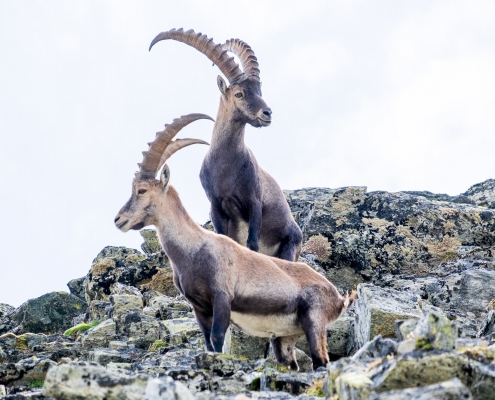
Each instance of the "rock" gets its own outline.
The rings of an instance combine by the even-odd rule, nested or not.
[[[116,335],[116,326],[115,322],[111,319],[107,319],[95,327],[90,329],[85,332],[80,336],[80,340],[84,348],[91,348],[102,347],[106,346],[109,342],[115,339]]]
[[[15,310],[15,308],[7,304],[1,303],[0,304],[0,320],[7,316],[8,315]]]
[[[192,394],[182,383],[174,381],[172,378],[167,377],[163,379],[150,379],[147,384],[144,395],[143,400],[157,400],[161,399],[172,400],[194,400],[194,396]]]
[[[171,297],[175,297],[180,295],[180,293],[174,284],[173,279],[173,272],[171,267],[165,267],[158,270],[156,274],[152,276],[151,281],[142,285],[142,288],[146,290],[155,290],[167,296]]]
[[[489,179],[485,181],[474,185],[466,191],[463,195],[467,197],[479,206],[490,208],[495,208],[495,179]]]
[[[490,335],[494,332],[495,320],[495,310],[490,310],[487,314],[480,327],[476,335],[477,338],[482,337]]]
[[[457,343],[458,331],[456,323],[451,321],[445,316],[434,313],[430,313],[424,317],[421,318],[414,330],[414,337],[416,340],[416,347],[419,348],[443,350],[453,350],[457,348]]]
[[[41,333],[50,333],[63,332],[71,326],[73,318],[80,314],[86,308],[86,303],[77,297],[65,292],[52,292],[34,299],[29,300],[14,311],[10,316],[13,321],[20,326],[20,331],[24,332]]]
[[[104,301],[98,300],[94,300],[90,302],[90,303],[86,313],[85,321],[89,323],[95,321],[103,321],[110,318],[111,310],[111,302]]]
[[[373,383],[369,377],[362,371],[352,371],[343,373],[337,377],[335,384],[338,398],[344,400],[368,400],[373,390]]]
[[[27,358],[17,363],[10,363],[0,364],[0,384],[7,386],[26,386],[35,381],[43,381],[50,366],[55,366],[56,363],[47,359],[40,359],[36,357],[31,358]]]
[[[493,246],[495,242],[495,215],[483,207],[448,201],[441,201],[438,197],[429,199],[422,195],[400,192],[396,193],[378,192],[367,193],[365,187],[347,187],[339,189],[309,188],[284,192],[293,214],[303,232],[305,245],[311,238],[321,235],[329,240],[331,250],[327,261],[317,260],[329,280],[344,290],[354,289],[358,283],[366,282],[379,284],[385,274],[407,274],[422,277],[426,276],[443,261],[457,256],[457,250],[462,246]]]
[[[400,356],[397,360],[392,361],[381,370],[376,373],[372,378],[376,392],[380,393],[385,391],[430,385],[449,380],[458,377],[464,384],[472,380],[472,373],[471,362],[466,356],[449,351],[436,351],[422,352],[417,351]]]
[[[230,376],[239,371],[249,372],[253,371],[252,367],[245,358],[237,358],[227,354],[207,352],[203,352],[196,355],[195,359],[198,368],[208,370],[219,376]]]
[[[323,382],[327,373],[321,372],[313,373],[284,373],[271,369],[267,369],[262,373],[260,383],[260,389],[268,391],[283,391],[295,395],[299,395],[304,393],[318,381]]]
[[[132,344],[138,348],[143,349],[148,349],[151,344],[162,337],[163,328],[159,321],[154,318],[136,311],[122,315],[117,325],[118,333],[125,336],[129,337],[128,344]]]
[[[142,299],[143,297],[142,293],[136,288],[132,286],[123,284],[119,282],[117,282],[112,286],[111,293],[114,295],[133,295],[138,297]]]
[[[85,277],[80,277],[82,278],[73,279],[67,283],[67,285],[71,294],[81,299],[81,300],[86,301],[85,297],[84,288],[84,283]]]
[[[426,386],[401,390],[394,390],[372,395],[369,400],[442,400],[446,399],[451,400],[472,400],[471,391],[457,378],[456,378],[443,382]]]
[[[88,359],[101,365],[105,366],[111,362],[118,363],[127,361],[122,356],[120,352],[114,349],[99,348],[95,350],[88,353]]]
[[[147,303],[150,307],[156,310],[159,317],[163,320],[181,318],[187,317],[192,310],[190,304],[186,300],[179,298],[174,298],[167,296],[156,296],[149,300]]]
[[[162,338],[167,346],[176,345],[183,343],[190,343],[198,348],[203,341],[203,335],[195,319],[193,318],[180,318],[176,319],[161,321],[161,325],[164,329],[164,333],[162,334]]]
[[[129,376],[125,376],[117,373],[111,372],[102,367],[87,365],[64,364],[51,368],[47,373],[43,393],[46,397],[53,397],[60,400],[76,400],[95,399],[118,400],[122,399],[139,400],[143,398],[147,385],[148,377],[143,375]]]
[[[224,352],[232,355],[235,357],[245,357],[251,359],[259,359],[267,357],[269,342],[267,338],[256,337],[247,334],[232,324],[226,334],[224,345]]]
[[[143,254],[136,250],[123,247],[114,247],[108,246],[103,249],[94,260],[90,270],[84,281],[85,296],[88,303],[94,300],[102,300],[107,301],[115,284],[119,283],[137,288],[141,290],[159,290],[173,281],[164,282],[164,272],[168,277],[167,272],[172,273],[170,264],[168,259],[163,253]],[[154,279],[152,278],[159,272],[159,276]]]
[[[394,340],[388,339],[383,339],[380,334],[373,339],[374,340],[368,342],[359,349],[352,357],[353,360],[360,361],[365,361],[369,359],[380,358],[384,358],[390,355],[395,355],[397,352],[397,344]]]
[[[420,299],[416,296],[391,289],[380,288],[370,284],[359,284],[357,291],[357,297],[355,309],[356,313],[355,334],[355,340],[357,347],[361,347],[372,338],[379,335],[385,338],[396,338],[395,320],[418,319],[423,315]],[[425,303],[422,306],[434,309]]]
[[[113,315],[114,319],[117,319],[124,315],[128,313],[135,312],[140,312],[143,308],[143,302],[142,297],[137,296],[128,294],[115,294],[110,296],[110,301],[113,307]]]
[[[152,229],[143,229],[139,232],[142,237],[144,241],[141,246],[142,251],[147,254],[158,253],[162,251],[162,248],[157,235],[156,230]]]

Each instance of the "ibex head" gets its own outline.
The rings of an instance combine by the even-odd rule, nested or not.
[[[188,44],[204,54],[218,67],[228,80],[229,86],[221,76],[217,77],[217,83],[222,95],[223,104],[233,119],[240,122],[248,123],[255,127],[261,127],[270,125],[272,112],[262,98],[259,66],[256,56],[248,44],[238,39],[232,39],[221,45],[215,43],[205,35],[190,30],[185,33],[182,28],[163,32],[156,36],[149,48],[161,40],[172,39]],[[228,52],[235,54],[241,61],[242,71],[233,57],[229,57]]]
[[[121,209],[114,220],[116,227],[124,232],[132,229],[137,230],[149,225],[154,225],[156,221],[157,206],[168,189],[168,184],[170,176],[170,171],[166,162],[169,157],[177,151],[192,144],[209,144],[199,139],[180,139],[172,140],[179,131],[185,126],[199,119],[207,119],[214,120],[210,117],[203,114],[190,114],[174,120],[172,124],[166,125],[164,130],[157,133],[155,140],[149,144],[149,150],[143,152],[143,161],[139,164],[139,172],[136,173],[132,185],[132,195],[125,205]],[[155,179],[157,172],[161,169],[159,180]]]

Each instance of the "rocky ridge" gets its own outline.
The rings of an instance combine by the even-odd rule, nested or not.
[[[472,187],[459,196],[440,195],[427,192],[368,192],[362,186],[337,189],[311,188],[284,192],[304,235],[302,259],[344,291],[356,288],[357,298],[352,308],[327,329],[330,363],[327,368],[313,372],[305,338],[297,342],[300,372],[289,371],[275,362],[265,339],[247,336],[235,327],[230,327],[223,354],[205,353],[202,335],[189,305],[173,285],[170,263],[160,247],[153,229],[142,230],[142,251],[120,247],[106,247],[95,257],[87,276],[68,282],[70,293],[54,292],[28,301],[16,309],[0,303],[0,398],[15,399],[134,399],[195,399],[231,398],[280,399],[320,397],[346,399],[495,399],[495,346],[493,342],[495,319],[495,180],[489,180]]]

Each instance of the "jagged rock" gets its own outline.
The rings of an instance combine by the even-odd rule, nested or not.
[[[469,198],[475,203],[480,206],[491,208],[495,208],[495,179],[489,179],[485,181],[474,185],[466,191],[463,195]]]
[[[367,192],[365,187],[347,187],[339,189],[311,188],[284,192],[296,220],[302,229],[305,243],[312,237],[321,235],[327,238],[330,244],[331,250],[327,261],[318,260],[328,279],[341,288],[350,290],[363,281],[379,284],[384,274],[413,274],[418,277],[426,276],[441,262],[457,255],[456,251],[462,246],[493,246],[495,242],[495,214],[485,208],[466,204],[441,201],[407,193]]]
[[[114,295],[133,295],[141,298],[142,300],[143,296],[142,293],[137,288],[117,282],[113,285],[112,286],[111,293]]]
[[[177,382],[170,378],[158,379],[149,379],[144,394],[143,400],[157,400],[161,399],[168,400],[194,400],[194,396],[192,394],[184,385],[179,382]]]
[[[144,283],[141,287],[146,290],[154,290],[164,294],[165,295],[171,297],[175,297],[180,295],[180,293],[174,284],[173,279],[173,272],[170,266],[159,269],[155,275],[153,275],[151,279],[148,283]]]
[[[85,321],[89,323],[95,321],[103,321],[110,318],[110,314],[111,302],[98,300],[94,300],[89,303],[89,306],[86,312]]]
[[[86,301],[85,295],[84,292],[84,283],[85,277],[80,277],[82,278],[73,279],[67,283],[67,285],[71,294],[81,299],[81,300]]]
[[[151,254],[161,252],[162,248],[157,235],[156,230],[152,229],[143,229],[139,232],[142,237],[144,241],[141,246],[142,251],[147,254]]]
[[[56,365],[56,363],[47,359],[40,359],[36,357],[24,359],[17,363],[10,363],[0,364],[0,383],[8,387],[11,386],[25,386],[34,381],[43,381],[50,366]]]
[[[373,390],[373,383],[369,377],[362,371],[348,371],[350,372],[345,372],[339,375],[335,381],[336,391],[338,398],[344,400],[368,400]]]
[[[162,321],[161,322],[161,326],[165,329],[161,337],[167,346],[176,345],[183,343],[189,343],[198,348],[203,341],[203,336],[198,324],[194,318],[180,318]]]
[[[477,338],[482,337],[490,335],[494,332],[495,320],[495,310],[490,310],[487,314],[480,327],[476,335]]]
[[[111,319],[107,319],[96,326],[86,331],[80,336],[80,340],[84,348],[91,348],[102,347],[106,346],[109,342],[115,339],[116,335],[116,323]]]
[[[157,296],[150,299],[147,303],[150,307],[156,310],[158,316],[163,320],[181,318],[188,316],[192,309],[189,303],[183,299],[179,298],[174,298],[167,296]]]
[[[373,394],[370,398],[370,400],[446,400],[472,400],[472,396],[470,390],[457,378],[455,378],[450,380],[432,385],[401,390],[394,390],[377,394]]]
[[[249,335],[245,333],[234,325],[231,325],[228,330],[225,339],[223,351],[236,357],[245,357],[251,359],[258,359],[265,358],[267,355],[269,343],[268,339]]]
[[[148,349],[150,345],[163,336],[162,334],[163,328],[159,321],[154,318],[137,311],[134,311],[120,316],[117,326],[118,332],[123,335],[129,337],[128,343],[132,344],[141,349]]]
[[[352,357],[353,360],[360,361],[365,361],[369,359],[380,358],[384,358],[390,355],[395,355],[397,351],[397,344],[394,340],[388,339],[383,339],[380,334],[372,340],[363,345]]]
[[[7,304],[1,303],[0,304],[0,320],[5,317],[9,314],[15,310],[15,308],[14,307]]]
[[[456,323],[451,321],[445,316],[434,313],[430,313],[424,317],[421,318],[414,330],[414,337],[416,340],[416,346],[430,349],[445,350],[453,350],[457,348],[457,343],[458,331]]]
[[[94,300],[102,300],[107,301],[112,291],[113,286],[118,283],[135,287],[141,290],[158,290],[163,286],[162,272],[172,271],[168,258],[163,253],[157,253],[145,255],[137,250],[123,247],[114,247],[108,246],[103,249],[94,260],[90,270],[84,281],[85,296],[88,303]],[[152,278],[160,271],[160,277]]]
[[[77,297],[65,292],[52,292],[34,299],[29,300],[14,311],[9,317],[20,327],[20,332],[43,333],[54,333],[64,331],[70,327],[72,323],[72,319],[81,313],[86,308],[86,303]]]
[[[114,294],[110,296],[110,301],[113,307],[113,318],[116,320],[122,316],[129,313],[134,312],[140,312],[143,308],[143,301],[141,297],[133,295],[127,294]]]
[[[116,363],[125,362],[126,360],[118,350],[112,349],[100,348],[95,350],[88,353],[88,359],[99,364],[104,366],[112,362]]]
[[[44,388],[44,395],[62,400],[73,400],[96,399],[117,400],[125,399],[132,400],[151,399],[183,399],[188,400],[192,399],[192,394],[179,382],[174,382],[170,379],[150,379],[145,375],[126,376],[109,371],[102,367],[86,365],[65,364],[51,368],[46,377]]]
[[[326,376],[326,372],[296,373],[293,372],[289,373],[284,373],[271,369],[267,369],[262,373],[260,383],[260,389],[266,391],[283,391],[295,395],[299,395],[304,393],[317,382],[323,382]]]
[[[372,338],[379,335],[385,338],[396,338],[395,320],[418,319],[423,315],[423,310],[434,309],[431,305],[421,301],[419,297],[406,292],[400,292],[396,290],[377,287],[370,284],[359,284],[357,291],[355,333],[355,341],[358,348],[362,346]]]
[[[198,368],[208,370],[219,376],[230,376],[239,371],[252,372],[253,368],[252,367],[245,358],[236,358],[229,354],[206,352],[202,352],[195,356],[196,363]]]

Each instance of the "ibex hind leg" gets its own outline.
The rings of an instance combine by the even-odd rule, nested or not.
[[[301,315],[300,318],[301,323],[308,342],[314,370],[320,367],[324,367],[329,363],[329,359],[327,351],[327,342],[326,327],[323,320],[324,310],[319,311],[313,309]]]
[[[291,370],[298,371],[299,369],[298,364],[296,359],[295,346],[296,341],[302,336],[300,335],[293,335],[295,336],[277,337],[270,340],[273,352],[277,361],[278,362],[284,365],[289,366]]]
[[[297,261],[299,257],[301,251],[302,245],[302,233],[298,227],[294,227],[288,235],[284,239],[279,249],[279,253],[278,258],[283,259],[290,261]]]

